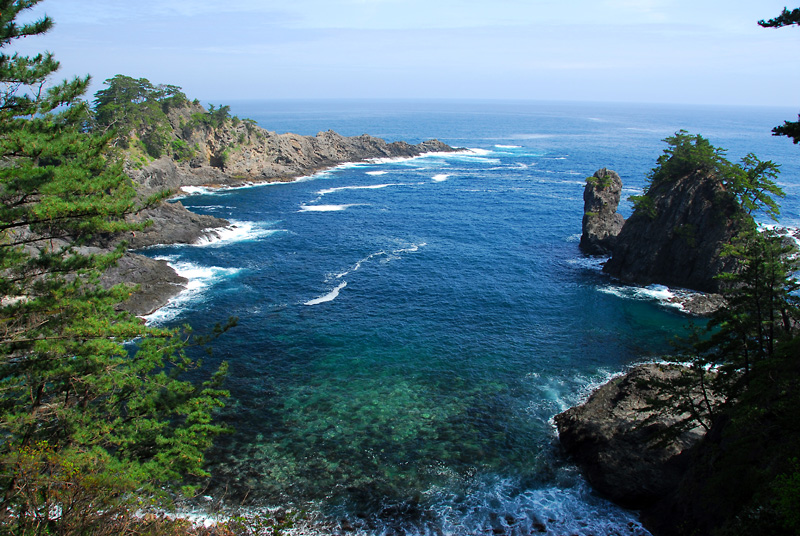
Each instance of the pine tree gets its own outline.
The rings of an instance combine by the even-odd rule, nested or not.
[[[123,216],[138,209],[134,187],[109,152],[109,137],[86,133],[89,107],[81,100],[90,78],[78,78],[43,89],[59,65],[49,53],[32,57],[4,53],[7,47],[21,37],[41,35],[53,26],[47,16],[29,24],[17,24],[17,17],[41,0],[0,0],[0,438],[0,524],[19,534],[58,531],[94,532],[105,517],[116,515],[133,490],[145,494],[166,483],[180,482],[188,475],[205,475],[203,453],[224,427],[211,419],[228,394],[220,388],[225,372],[224,365],[205,381],[192,382],[182,379],[188,371],[196,378],[198,364],[187,355],[187,332],[152,328],[113,307],[132,291],[124,285],[105,290],[99,283],[100,274],[120,257],[122,249],[110,252],[91,247],[94,236],[131,229]]]
[[[795,26],[800,25],[800,8],[794,9],[790,11],[785,7],[779,16],[769,20],[761,20],[757,23],[764,28],[780,28],[788,26]],[[786,136],[792,139],[795,144],[800,143],[800,120],[795,122],[785,121],[784,124],[774,128],[773,131],[774,135]]]

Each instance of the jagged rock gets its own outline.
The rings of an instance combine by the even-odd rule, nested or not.
[[[704,435],[703,429],[699,427],[684,433],[662,446],[657,444],[664,429],[677,420],[679,416],[659,416],[652,422],[642,425],[652,412],[642,410],[648,405],[646,400],[656,394],[646,383],[651,379],[665,380],[681,374],[686,369],[675,365],[648,364],[635,367],[626,375],[613,379],[595,391],[585,404],[569,409],[555,417],[561,444],[583,471],[587,479],[597,490],[622,506],[639,509],[650,506],[675,488],[686,468],[686,462],[680,454],[698,442]]]
[[[177,162],[168,157],[162,157],[142,167],[136,167],[133,162],[128,163],[126,171],[136,184],[139,191],[144,195],[163,190],[178,191],[181,186],[237,186],[252,182],[286,181],[343,163],[380,158],[410,157],[430,152],[451,152],[455,149],[437,140],[430,140],[414,145],[403,142],[388,143],[384,140],[367,135],[344,137],[332,131],[321,132],[315,136],[304,136],[293,134],[277,134],[246,123],[235,125],[229,123],[217,128],[199,127],[189,132],[179,131],[187,145],[201,149],[194,157],[185,161]]]
[[[116,265],[104,273],[101,282],[106,288],[121,283],[140,286],[138,290],[118,307],[139,316],[146,315],[161,307],[171,298],[183,290],[188,280],[180,276],[163,260],[157,260],[129,252],[119,259]]]
[[[607,255],[611,253],[617,237],[623,227],[624,219],[617,211],[622,189],[622,181],[616,172],[603,168],[595,173],[593,177],[588,179],[584,192],[584,214],[582,224],[582,232],[580,247],[584,253],[591,255]]]
[[[715,278],[719,273],[735,270],[735,260],[721,255],[723,248],[741,228],[741,210],[735,199],[726,192],[719,179],[713,175],[695,172],[685,176],[651,185],[648,204],[637,209],[625,223],[617,239],[611,259],[604,265],[604,271],[624,282],[644,285],[657,284],[715,293],[720,291],[720,282]]]
[[[207,234],[207,230],[222,227],[229,225],[229,221],[208,215],[196,214],[188,210],[179,202],[163,203],[156,207],[144,210],[128,219],[132,222],[137,223],[150,220],[153,224],[142,230],[130,233],[126,236],[120,237],[127,241],[130,248],[137,249],[162,244],[191,244]]]

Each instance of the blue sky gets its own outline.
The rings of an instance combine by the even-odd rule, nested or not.
[[[93,91],[101,88],[102,81],[119,73],[183,87],[188,96],[216,102],[235,99],[332,98],[515,99],[800,106],[800,28],[761,29],[755,21],[778,15],[786,0],[282,0],[43,0],[26,18],[45,12],[55,19],[56,27],[45,37],[31,38],[14,47],[24,53],[50,49],[62,63],[61,76],[91,74],[95,81]]]

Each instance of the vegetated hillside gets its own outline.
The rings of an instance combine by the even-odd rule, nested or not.
[[[96,129],[116,131],[115,144],[126,150],[127,170],[142,192],[202,185],[236,185],[252,181],[274,181],[287,180],[342,163],[374,158],[415,156],[423,153],[454,150],[445,144],[432,139],[414,146],[404,142],[389,142],[367,135],[344,137],[332,131],[322,132],[315,137],[271,132],[256,125],[254,121],[231,116],[229,106],[210,106],[207,111],[197,100],[191,101],[175,86],[153,86],[149,81],[119,75],[106,82],[107,88],[98,92],[95,101]]]

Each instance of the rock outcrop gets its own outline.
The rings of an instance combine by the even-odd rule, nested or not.
[[[122,283],[138,287],[137,292],[132,292],[130,297],[118,307],[135,315],[142,316],[149,314],[160,308],[171,298],[184,289],[188,281],[179,275],[163,260],[157,260],[141,255],[128,252],[118,261],[116,265],[104,273],[102,279],[103,285],[107,287]]]
[[[647,400],[657,393],[648,385],[648,381],[673,379],[681,374],[684,368],[674,365],[647,364],[636,367],[627,374],[612,380],[595,391],[585,404],[568,410],[555,417],[561,444],[582,470],[590,484],[607,497],[625,507],[638,509],[650,507],[677,487],[686,468],[686,458],[680,455],[699,441],[704,435],[703,429],[698,427],[660,444],[665,429],[681,416],[654,415],[652,411],[643,411],[648,405]],[[644,422],[650,417],[655,417],[652,421]]]
[[[714,278],[721,273],[735,269],[735,260],[722,256],[723,247],[739,232],[743,221],[741,209],[733,196],[726,192],[719,178],[709,173],[696,172],[671,180],[664,180],[651,186],[632,216],[627,220],[617,238],[611,259],[604,265],[604,271],[626,283],[647,285],[656,283],[673,287],[687,288],[704,292],[720,292],[720,281]]]
[[[181,159],[165,156],[143,165],[141,161],[128,163],[126,171],[144,195],[167,189],[176,191],[182,186],[237,186],[254,182],[286,181],[343,163],[382,158],[410,157],[432,152],[451,152],[457,150],[437,140],[430,140],[414,145],[399,141],[390,143],[368,135],[345,137],[333,131],[320,132],[315,136],[303,136],[289,133],[279,134],[261,128],[248,121],[227,121],[217,126],[193,124],[192,128],[185,126],[191,122],[192,115],[204,110],[200,107],[189,105],[169,111],[169,120],[175,135],[186,147],[192,147],[193,157]]]
[[[608,255],[612,253],[616,239],[624,224],[624,219],[617,211],[622,189],[622,181],[616,172],[603,168],[588,179],[584,192],[584,214],[582,222],[582,233],[580,243],[580,247],[583,252],[590,255]]]

